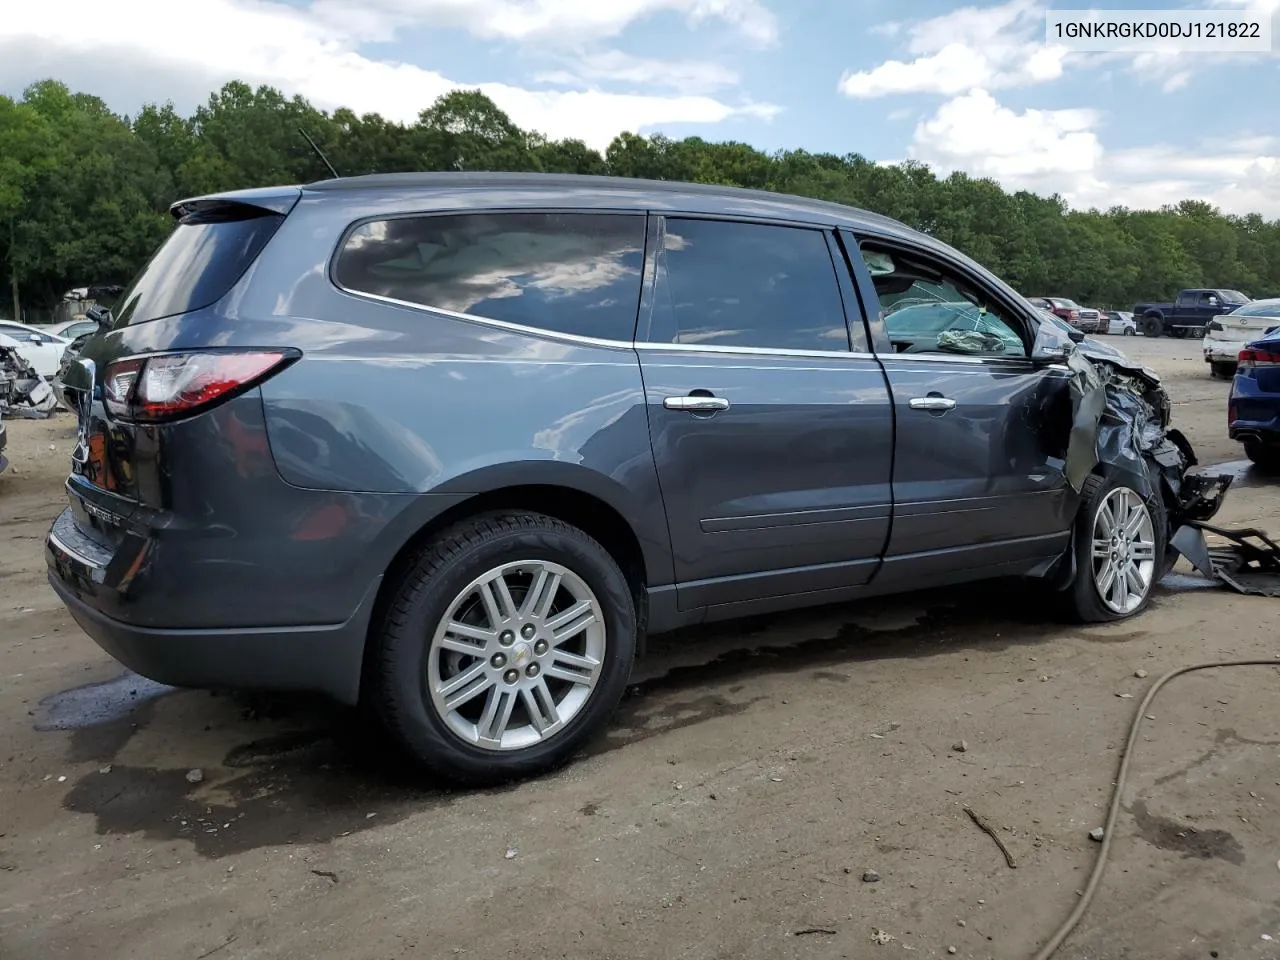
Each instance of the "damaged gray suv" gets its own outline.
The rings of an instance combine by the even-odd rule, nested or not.
[[[1114,355],[1089,359],[1008,286],[960,253],[895,221],[838,205],[740,189],[604,178],[449,173],[370,176],[204,197],[174,205],[175,230],[124,294],[113,321],[67,369],[65,389],[80,418],[65,510],[46,539],[50,582],[85,632],[119,661],[151,679],[182,686],[314,691],[372,708],[411,756],[450,777],[474,783],[532,774],[562,762],[609,721],[647,634],[734,617],[1006,576],[1037,579],[1081,621],[1110,621],[1138,614],[1173,558],[1168,537],[1185,520],[1210,518],[1226,488],[1187,472],[1194,460],[1157,379]]]

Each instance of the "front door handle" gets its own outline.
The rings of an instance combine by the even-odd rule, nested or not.
[[[928,396],[910,399],[909,407],[914,410],[945,411],[954,409],[956,405],[955,400],[940,396]]]
[[[692,396],[668,397],[664,399],[663,404],[666,409],[693,412],[710,412],[726,410],[730,407],[729,399],[711,396],[695,395]]]

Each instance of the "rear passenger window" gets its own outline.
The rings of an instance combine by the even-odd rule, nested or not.
[[[389,219],[361,224],[347,239],[335,265],[335,281],[347,290],[561,333],[631,342],[639,303],[646,227],[644,215],[555,213],[478,213]]]
[[[849,351],[850,345],[835,268],[823,233],[819,230],[722,221],[667,219],[652,327],[648,339],[653,342],[770,349]]]

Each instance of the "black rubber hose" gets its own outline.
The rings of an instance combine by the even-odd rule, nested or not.
[[[1087,910],[1101,883],[1113,839],[1113,833],[1120,807],[1133,750],[1139,730],[1151,703],[1162,687],[1175,677],[1200,670],[1234,667],[1259,666],[1280,667],[1280,659],[1258,660],[1221,661],[1196,664],[1173,670],[1160,677],[1150,688],[1139,705],[1120,759],[1118,772],[1114,784],[1112,797],[1105,824],[1102,844],[1090,878],[1075,908],[1042,949],[1034,955],[1033,960],[1049,960],[1075,928]]]

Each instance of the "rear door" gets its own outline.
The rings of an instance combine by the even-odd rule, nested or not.
[[[1194,323],[1200,314],[1201,298],[1207,296],[1207,291],[1181,291],[1175,301],[1173,315],[1170,319],[1178,323],[1183,323],[1187,324]]]
[[[637,337],[653,446],[673,547],[679,605],[684,609],[861,585],[874,574],[887,539],[890,520],[893,413],[883,372],[871,352],[849,275],[833,233],[809,227],[719,219],[670,216],[654,219],[652,282]]]
[[[1006,295],[969,268],[922,246],[849,234],[847,246],[862,253],[853,263],[863,301],[874,320],[871,331],[892,391],[897,427],[893,475],[894,517],[892,533],[879,583],[947,582],[1006,572],[1019,574],[1062,553],[1076,502],[1062,470],[1069,425],[1068,370],[1034,367],[1028,356],[1038,321],[1012,296]]]

